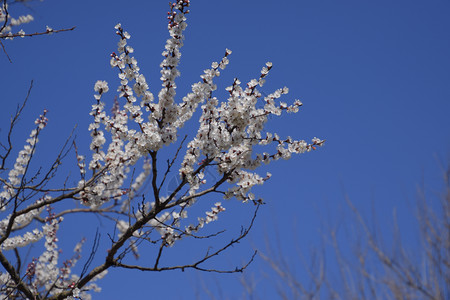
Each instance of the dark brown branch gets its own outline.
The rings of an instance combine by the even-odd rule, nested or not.
[[[76,28],[74,25],[74,27],[63,29],[54,30],[42,32],[38,32],[27,34],[22,34],[18,33],[12,34],[4,34],[0,35],[0,39],[7,39],[17,37],[30,37],[42,35],[48,35],[50,34],[63,32],[70,31],[74,30]]]
[[[40,208],[50,204],[56,203],[68,198],[73,198],[77,194],[81,192],[87,186],[94,182],[99,175],[106,169],[106,165],[102,170],[102,171],[97,173],[96,176],[92,177],[89,181],[87,181],[85,186],[76,189],[68,193],[50,199],[45,201],[38,202],[29,206],[22,210],[16,211],[17,206],[16,204],[12,214],[9,220],[7,228],[4,235],[0,239],[0,244],[2,244],[9,236],[12,230],[12,227],[16,218],[19,216]]]
[[[182,197],[178,200],[172,203],[168,203],[168,202],[170,198],[166,201],[165,207],[167,208],[171,208],[180,204],[188,202],[190,199],[197,198],[203,196],[212,192],[217,192],[217,188],[218,188],[228,179],[232,172],[232,171],[223,174],[222,178],[218,181],[211,187],[207,189],[190,196],[186,197]]]
[[[158,269],[158,265],[161,257],[162,255],[163,250],[165,246],[165,244],[163,241],[160,245],[157,257],[155,263],[154,267],[152,268],[157,269]]]
[[[0,250],[0,262],[17,286],[17,289],[22,292],[30,299],[39,299],[41,298],[37,295],[33,295],[33,294],[24,283],[14,268],[9,262],[8,260]]]
[[[18,121],[21,114],[30,96],[33,85],[33,80],[32,80],[26,96],[25,99],[21,105],[18,105],[15,114],[12,118],[10,123],[10,127],[8,132],[7,141],[8,144],[7,147],[0,145],[5,149],[6,153],[2,155],[0,155],[1,162],[0,169],[1,170],[5,169],[6,160],[10,154],[12,150],[13,147],[11,137],[12,139],[12,133],[15,126]]]
[[[241,233],[238,238],[232,240],[227,244],[213,253],[206,253],[205,256],[194,263],[180,266],[158,267],[158,263],[161,255],[164,244],[161,244],[155,265],[154,267],[145,267],[134,265],[129,265],[121,263],[117,261],[113,262],[115,267],[121,267],[129,269],[135,269],[143,271],[160,271],[175,270],[179,269],[183,271],[189,268],[207,272],[226,273],[231,273],[242,272],[254,259],[257,253],[257,251],[254,252],[251,258],[245,265],[241,267],[237,267],[233,270],[226,270],[208,269],[200,267],[201,264],[205,262],[218,255],[240,241],[247,236],[251,229],[253,225],[257,215],[258,210],[260,205],[257,205],[255,211],[248,228],[246,229],[242,229]]]
[[[162,180],[158,189],[158,191],[159,193],[161,189],[166,179],[166,178],[170,171],[174,163],[178,156],[179,152],[181,149],[187,137],[187,135],[185,135],[176,152],[172,160],[172,161],[167,160],[167,168]]]
[[[167,267],[158,268],[156,267],[152,268],[148,268],[136,265],[129,265],[116,262],[115,266],[128,269],[133,269],[143,271],[155,271],[160,272],[164,271],[177,270],[193,269],[205,272],[224,273],[240,273],[244,271],[253,261],[257,254],[256,250],[252,255],[248,262],[244,265],[231,270],[225,270],[211,269],[203,268],[198,266],[199,262],[193,264],[187,265]]]
[[[160,206],[159,189],[157,185],[157,151],[152,151],[151,150],[150,155],[152,159],[152,184],[153,194],[155,201],[156,208]]]
[[[5,19],[3,24],[1,28],[0,29],[0,33],[6,28],[8,21],[9,17],[9,13],[7,9],[7,1],[5,0],[3,0],[3,5],[2,3],[3,7],[2,8],[4,9],[5,15]]]
[[[1,40],[0,41],[0,46],[1,46],[4,53],[8,59],[9,62],[12,63],[12,61],[6,50],[6,48]]]

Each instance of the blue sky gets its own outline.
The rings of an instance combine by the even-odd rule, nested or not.
[[[410,222],[417,185],[423,182],[430,191],[438,190],[440,181],[439,166],[436,157],[446,164],[450,147],[450,37],[450,2],[442,0],[384,1],[329,0],[313,1],[238,1],[192,0],[180,66],[181,76],[178,81],[178,95],[183,96],[212,61],[219,61],[227,47],[233,51],[229,65],[218,81],[219,95],[225,95],[223,90],[236,76],[244,82],[256,77],[266,61],[272,61],[274,66],[262,91],[268,93],[285,85],[291,90],[284,100],[301,99],[304,104],[298,114],[270,120],[269,129],[283,136],[310,139],[316,136],[327,140],[325,146],[317,151],[272,164],[270,170],[274,177],[256,191],[268,202],[261,209],[251,237],[217,263],[233,267],[250,256],[253,247],[264,247],[264,236],[273,237],[273,226],[280,229],[281,246],[288,257],[294,258],[294,239],[305,249],[320,242],[319,232],[323,224],[337,222],[341,219],[345,192],[363,213],[369,215],[373,205],[382,218],[381,222],[389,220],[393,207],[398,208],[400,221]],[[108,80],[113,91],[117,85],[116,72],[109,65],[109,54],[116,49],[115,26],[119,21],[132,37],[129,42],[154,95],[159,91],[159,65],[165,41],[168,37],[166,21],[167,4],[166,0],[150,1],[88,1],[47,0],[30,3],[32,11],[20,6],[11,6],[10,14],[31,13],[36,21],[22,28],[27,32],[41,31],[47,24],[55,29],[76,26],[74,31],[50,36],[27,38],[4,42],[13,64],[0,54],[2,98],[1,123],[3,129],[18,102],[23,100],[32,78],[34,86],[29,103],[16,134],[17,143],[25,139],[36,116],[45,108],[49,110],[49,125],[41,140],[43,149],[40,155],[43,162],[51,158],[56,145],[60,145],[77,123],[77,140],[87,155],[89,114],[93,99],[93,85],[98,80]],[[128,296],[141,297],[147,296],[192,299],[201,279],[214,287],[217,279],[225,291],[239,296],[242,289],[235,275],[213,276],[191,272],[147,273],[113,271],[101,284],[104,291],[93,299],[121,299]],[[228,210],[217,226],[237,228],[249,218],[251,207],[231,202]],[[267,285],[261,273],[263,262],[259,259],[247,271],[259,278],[261,290]],[[64,228],[78,238],[86,229]],[[184,255],[184,249],[178,249],[175,255]],[[188,129],[196,130],[194,120]],[[267,289],[267,293],[274,293],[275,289]]]

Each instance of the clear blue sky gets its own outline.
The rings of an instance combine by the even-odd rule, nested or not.
[[[178,95],[184,95],[192,83],[197,82],[202,71],[221,58],[226,47],[233,50],[229,65],[218,82],[219,89],[224,89],[237,76],[244,82],[257,76],[265,61],[272,61],[274,66],[263,89],[267,94],[284,85],[291,89],[285,100],[300,98],[304,104],[298,114],[272,120],[269,128],[283,136],[310,139],[316,136],[327,140],[325,146],[317,151],[274,163],[271,167],[272,179],[256,191],[268,202],[262,208],[250,238],[218,263],[232,267],[249,257],[253,247],[264,247],[264,235],[275,225],[281,230],[281,248],[285,249],[287,255],[295,255],[294,234],[301,248],[307,249],[319,241],[319,230],[324,221],[332,223],[341,217],[345,191],[365,215],[369,215],[373,202],[379,214],[388,220],[393,207],[399,208],[399,216],[408,222],[417,185],[423,181],[429,189],[438,189],[440,177],[436,156],[447,162],[450,146],[450,2],[442,0],[387,1],[331,0],[309,1],[240,1],[192,0],[185,43],[182,49]],[[116,49],[115,26],[119,21],[132,37],[129,42],[154,94],[159,90],[159,65],[164,44],[168,36],[166,23],[167,1],[130,1],[102,0],[92,1],[47,0],[31,3],[32,12],[20,6],[10,7],[11,14],[32,13],[36,21],[22,28],[27,32],[41,31],[48,25],[55,29],[77,26],[73,32],[4,42],[13,64],[0,53],[1,123],[3,129],[17,103],[24,99],[30,80],[34,80],[33,92],[16,136],[17,143],[25,140],[34,119],[43,108],[49,109],[49,125],[41,140],[43,144],[42,161],[47,161],[77,123],[77,140],[87,152],[89,113],[93,99],[93,85],[98,80],[108,80],[112,91],[117,84],[116,73],[109,65],[109,54]],[[220,282],[225,294],[239,295],[242,289],[235,275],[213,276],[189,272],[145,273],[111,270],[110,275],[100,283],[104,291],[93,299],[124,299],[128,297],[142,298],[192,299],[196,289],[202,292],[199,283],[202,279],[214,290],[216,280]],[[237,229],[249,216],[249,206],[234,205],[232,200],[217,226],[227,227],[230,223]],[[259,258],[247,271],[255,275],[262,290],[266,290],[267,283],[261,273],[263,264]],[[69,233],[64,238],[94,237],[92,233],[79,232],[74,228],[62,228]],[[183,248],[175,250],[180,257],[186,253]],[[267,296],[275,290],[267,288]],[[241,206],[246,214],[239,212]]]

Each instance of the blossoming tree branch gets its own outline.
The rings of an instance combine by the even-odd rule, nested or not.
[[[213,95],[217,87],[213,81],[228,64],[231,51],[227,49],[220,62],[213,62],[188,94],[181,98],[176,95],[176,79],[180,74],[178,67],[190,0],[180,0],[170,5],[168,17],[169,38],[162,53],[161,74],[162,87],[155,98],[128,44],[131,35],[119,24],[115,27],[119,39],[117,52],[111,54],[111,66],[117,71],[120,81],[117,98],[108,97],[109,85],[104,81],[95,82],[95,101],[91,111],[92,121],[89,127],[91,154],[85,156],[80,153],[75,140],[68,139],[49,168],[33,172],[31,166],[40,137],[48,122],[45,110],[36,120],[34,129],[13,162],[11,136],[26,102],[19,106],[11,121],[7,139],[3,142],[0,163],[2,189],[0,195],[0,262],[4,269],[0,276],[0,299],[90,299],[90,292],[100,290],[96,282],[112,267],[151,271],[195,269],[212,272],[241,272],[251,262],[232,269],[212,269],[204,265],[244,238],[250,229],[262,200],[251,192],[252,187],[262,184],[271,177],[270,173],[261,175],[254,171],[263,164],[269,164],[278,159],[290,159],[292,154],[308,152],[324,144],[323,140],[314,137],[310,143],[265,131],[265,125],[271,115],[280,116],[285,113],[296,113],[302,104],[298,99],[289,104],[279,100],[289,89],[281,88],[264,97],[258,88],[262,87],[272,66],[269,61],[262,69],[260,75],[243,86],[237,78],[225,89],[229,94],[227,101],[221,101]],[[160,261],[167,248],[178,246],[179,240],[213,238],[221,233],[202,235],[202,228],[216,220],[225,209],[219,198],[255,203],[255,212],[247,227],[235,238],[213,251],[206,251],[195,260],[179,265],[166,265]],[[115,226],[108,235],[109,249],[104,253],[98,253],[99,234],[94,238],[93,247],[83,260],[81,253],[85,238],[77,244],[72,257],[64,261],[59,261],[58,230],[67,214],[92,213],[113,222]],[[76,156],[77,184],[52,187],[57,171],[70,155]],[[18,249],[40,242],[44,241],[41,255],[25,262]],[[200,116],[198,130],[192,137],[180,136],[180,129],[199,111]],[[139,263],[138,256],[150,254],[142,251],[143,246],[156,248],[152,263]],[[197,204],[211,201],[209,210],[199,216],[191,210]],[[175,187],[165,194],[163,188],[173,173],[179,178]],[[173,148],[174,155],[164,164],[159,160],[167,149]],[[84,264],[78,275],[73,270],[78,261]],[[112,107],[111,114],[107,114],[106,103]],[[208,176],[211,172],[216,174],[213,181]]]
[[[27,33],[22,29],[13,33],[13,29],[18,27],[24,24],[32,22],[34,20],[33,16],[29,14],[20,16],[16,18],[11,17],[8,9],[8,5],[7,0],[0,0],[0,45],[4,53],[7,57],[10,62],[13,63],[7,52],[4,44],[1,40],[11,40],[17,37],[23,38],[44,35],[50,35],[50,34],[74,30],[75,27],[59,29],[54,29],[48,26],[47,25],[45,30],[39,32]],[[20,3],[24,3],[28,0],[15,0],[10,2],[15,4]]]

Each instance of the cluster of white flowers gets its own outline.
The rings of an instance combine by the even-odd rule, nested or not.
[[[27,227],[36,217],[40,215],[44,208],[42,207],[35,209],[31,210],[27,213],[17,216],[15,216],[13,222],[11,226],[11,230],[13,231]],[[0,221],[0,236],[4,236],[6,233],[12,216],[10,213],[7,217]],[[46,195],[41,199],[40,199],[35,203],[39,203],[50,199],[50,196]]]
[[[67,290],[73,290],[73,294],[75,298],[90,299],[89,291],[99,292],[101,289],[94,283],[84,286],[82,290],[75,289],[75,285],[79,280],[79,276],[75,274],[71,274],[71,271],[81,257],[81,249],[85,240],[80,241],[74,248],[74,255],[70,259],[63,261],[61,268],[58,264],[60,253],[57,243],[58,241],[57,233],[59,228],[59,224],[63,221],[62,217],[56,218],[50,207],[46,207],[49,213],[42,231],[41,235],[45,237],[45,250],[38,258],[33,260],[27,267],[26,276],[33,283],[29,286],[34,294],[38,294],[42,288],[51,295],[55,295]],[[102,273],[97,279],[103,277],[107,273]]]
[[[226,210],[219,201],[218,203],[215,203],[214,207],[211,208],[211,211],[206,212],[207,218],[206,216],[205,223],[207,224],[218,219],[218,214]]]
[[[125,101],[122,110],[116,99],[112,116],[105,114],[105,103],[101,101],[103,94],[109,90],[108,85],[105,81],[98,81],[93,89],[98,93],[91,113],[94,117],[94,121],[89,127],[92,138],[91,148],[93,155],[88,167],[95,172],[107,167],[104,173],[99,176],[95,186],[85,188],[80,195],[85,204],[96,207],[112,199],[119,199],[125,192],[134,197],[135,192],[150,175],[152,166],[148,163],[134,183],[132,189],[126,191],[121,188],[130,171],[130,167],[141,158],[150,156],[165,146],[176,142],[178,131],[193,115],[197,108],[201,103],[200,125],[196,135],[188,145],[179,173],[181,180],[189,186],[185,197],[176,196],[179,189],[162,202],[167,203],[176,199],[176,203],[180,206],[180,212],[173,212],[173,225],[163,225],[169,218],[165,215],[150,221],[148,225],[157,229],[170,246],[180,235],[172,229],[179,226],[182,216],[187,217],[186,208],[194,203],[201,187],[206,185],[204,174],[205,169],[215,165],[218,172],[232,186],[223,194],[226,199],[234,197],[243,201],[260,202],[250,190],[255,185],[263,184],[271,175],[262,176],[250,171],[279,158],[289,159],[293,153],[303,153],[322,145],[323,141],[314,137],[312,143],[290,138],[282,139],[275,133],[262,134],[269,115],[281,115],[284,111],[294,113],[303,105],[299,100],[295,100],[292,105],[277,100],[289,92],[288,88],[284,87],[264,97],[258,89],[264,84],[273,63],[269,62],[262,68],[259,78],[250,80],[243,89],[239,79],[235,79],[232,85],[225,89],[231,94],[227,102],[222,102],[211,94],[218,88],[213,81],[227,65],[231,51],[226,49],[224,57],[218,62],[213,62],[210,69],[205,70],[200,82],[192,84],[192,91],[182,98],[181,104],[175,101],[176,91],[175,79],[181,74],[177,69],[181,54],[180,49],[184,40],[183,32],[187,27],[185,14],[189,12],[189,1],[181,0],[172,4],[168,27],[170,35],[162,54],[164,58],[161,64],[161,74],[162,88],[158,94],[158,103],[153,102],[154,98],[133,54],[135,50],[127,44],[130,36],[119,23],[115,28],[120,40],[118,44],[118,53],[111,53],[111,66],[118,69],[120,82],[118,89],[120,99]],[[214,210],[196,226],[192,225],[185,227],[186,232],[193,232],[218,216]],[[269,145],[275,143],[274,153],[255,153],[255,147]],[[111,142],[106,153],[102,149],[106,141],[104,132],[100,128],[101,124],[111,135]],[[118,222],[119,231],[123,233],[129,228],[129,221]],[[79,182],[79,187],[85,186],[85,179]],[[128,125],[128,120],[132,120],[137,126]],[[127,201],[122,208],[130,208]]]
[[[272,63],[268,62],[261,72],[259,79],[254,79],[247,83],[247,87],[242,90],[239,79],[235,79],[232,86],[226,88],[230,95],[228,102],[219,103],[218,99],[214,97],[206,98],[206,104],[202,105],[202,115],[200,121],[200,125],[196,138],[189,143],[187,152],[180,170],[180,175],[187,178],[193,190],[198,189],[201,182],[193,176],[195,167],[203,158],[217,162],[219,174],[227,174],[228,182],[233,183],[238,182],[236,186],[231,188],[225,198],[233,196],[242,200],[253,200],[253,195],[247,193],[254,184],[262,184],[264,180],[259,175],[245,171],[245,169],[252,170],[260,166],[261,162],[268,163],[272,160],[276,160],[280,158],[289,159],[292,153],[302,153],[314,149],[314,145],[321,146],[323,141],[314,137],[311,145],[302,140],[296,141],[289,138],[282,140],[276,134],[266,133],[267,137],[262,139],[262,132],[270,114],[279,115],[285,110],[289,112],[297,112],[302,103],[297,100],[290,106],[283,102],[278,104],[274,101],[289,92],[286,87],[278,90],[262,99],[265,103],[263,108],[257,108],[262,94],[257,89],[257,85],[262,86],[269,71],[272,67]],[[254,146],[259,145],[267,145],[277,141],[277,152],[273,153],[254,154]]]
[[[107,165],[107,171],[101,177],[95,187],[87,187],[80,195],[86,205],[98,206],[112,198],[118,199],[122,194],[118,192],[123,184],[130,166],[142,157],[148,155],[149,151],[157,151],[165,145],[175,142],[177,137],[177,131],[174,123],[178,120],[178,107],[174,101],[176,86],[174,80],[180,74],[176,67],[179,61],[183,37],[182,33],[186,26],[184,14],[188,12],[189,1],[179,1],[172,5],[169,17],[169,30],[171,37],[167,42],[166,49],[163,53],[164,59],[161,65],[161,77],[163,87],[159,94],[159,103],[153,103],[154,98],[144,77],[140,72],[136,59],[130,55],[135,51],[126,44],[131,35],[123,29],[120,23],[115,26],[116,32],[120,38],[118,45],[118,54],[111,53],[111,66],[119,69],[120,86],[118,87],[119,97],[125,98],[126,102],[122,110],[118,107],[114,112],[112,117],[106,115],[104,110],[105,104],[101,100],[102,95],[108,91],[108,84],[104,81],[98,81],[93,89],[98,93],[95,97],[97,101],[90,114],[94,116],[94,121],[89,128],[92,138],[91,149],[94,153],[88,167],[95,172]],[[99,129],[101,124],[105,125],[105,129],[111,132],[111,141],[107,153],[103,152],[102,148],[106,141],[103,131]],[[128,118],[138,124],[139,130],[131,129],[128,124]],[[139,181],[143,180],[148,176],[149,172],[144,172]],[[143,119],[144,111],[148,113],[147,122]],[[81,180],[78,187],[85,186],[85,181]],[[142,100],[136,104],[138,98]],[[134,82],[133,87],[129,85]]]
[[[8,175],[8,182],[3,186],[3,190],[0,194],[0,211],[4,211],[9,202],[15,197],[17,189],[22,183],[22,177],[26,172],[31,158],[35,150],[36,145],[38,141],[38,136],[40,132],[46,125],[48,121],[46,117],[47,110],[44,110],[44,112],[35,122],[37,128],[32,130],[29,137],[26,141],[24,148],[19,153],[16,159],[13,170],[12,168]]]
[[[0,39],[2,38],[11,40],[15,37],[21,37],[38,35],[45,34],[51,34],[56,31],[54,31],[51,27],[47,26],[45,32],[26,34],[23,28],[16,32],[13,32],[13,28],[17,28],[18,26],[32,22],[34,18],[31,14],[22,15],[17,18],[12,17],[9,11],[9,7],[6,0],[1,2],[0,7]],[[56,32],[63,31],[67,31],[67,28],[62,30],[57,30]],[[16,2],[22,2],[21,0]],[[41,2],[44,0],[40,0]]]
[[[0,292],[0,300],[7,300],[9,299],[8,296],[9,295],[14,291],[15,287],[14,283],[11,278],[11,276],[7,273],[0,273],[0,285],[2,288],[2,290]]]
[[[16,27],[30,22],[34,20],[33,16],[29,14],[20,16],[17,18],[12,18],[9,14],[8,9],[8,5],[5,0],[0,5],[0,22],[3,26],[0,27],[0,37],[5,36],[10,39],[12,39],[14,34],[12,32],[13,27]],[[25,35],[25,32],[21,29],[17,34],[22,37]]]
[[[41,231],[37,229],[33,229],[33,230],[22,235],[7,238],[0,246],[0,249],[5,250],[9,250],[13,249],[17,247],[24,247],[31,243],[34,243],[41,239],[44,235]],[[25,214],[15,217],[11,226],[11,231],[15,231],[26,227],[42,212],[43,208],[32,210]],[[9,222],[10,224],[12,215],[8,215],[6,218],[0,221],[0,236],[4,237],[8,230]]]
[[[32,243],[34,243],[40,240],[44,235],[42,232],[35,228],[32,232],[28,232],[21,236],[17,236],[6,239],[2,244],[0,248],[2,251],[5,250],[10,250],[21,247],[24,247]]]
[[[41,254],[36,263],[34,268],[36,281],[36,286],[44,286],[47,290],[51,290],[52,286],[56,283],[59,278],[59,270],[58,265],[59,253],[57,244],[58,240],[57,235],[57,230],[58,232],[60,222],[62,222],[63,218],[54,218],[53,216],[49,216],[46,223],[43,227],[43,231],[45,238],[45,251]]]

